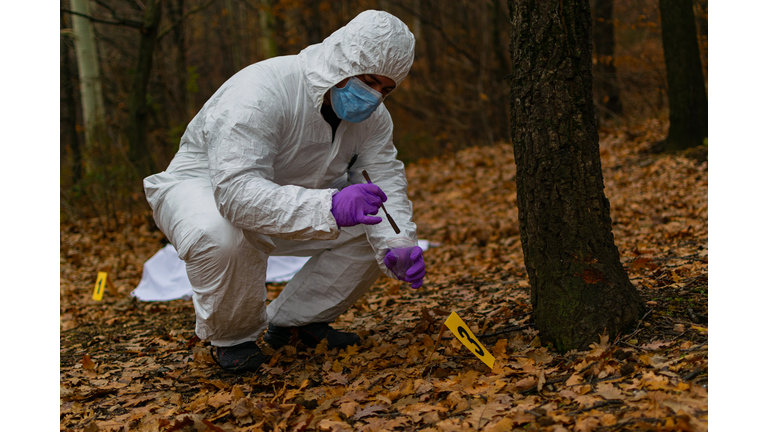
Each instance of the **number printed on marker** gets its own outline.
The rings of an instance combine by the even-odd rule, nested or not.
[[[476,347],[475,352],[479,355],[484,357],[485,353],[481,346],[477,341],[472,338],[464,327],[460,326],[459,326],[457,330],[461,336],[465,337],[467,339]]]
[[[115,289],[111,282],[107,273],[105,272],[99,272],[97,278],[92,298],[97,301],[101,301],[106,287],[108,286],[113,289]]]

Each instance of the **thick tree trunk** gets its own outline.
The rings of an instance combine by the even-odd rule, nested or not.
[[[662,26],[662,37],[668,84],[670,128],[663,146],[666,151],[680,150],[701,145],[708,134],[708,112],[706,88],[704,81],[693,8],[692,0],[659,0]]]
[[[129,100],[129,119],[128,134],[129,148],[128,157],[136,167],[140,176],[144,177],[155,172],[156,168],[154,161],[151,156],[147,142],[147,120],[149,112],[149,107],[147,103],[147,89],[151,73],[153,57],[156,44],[159,25],[161,18],[162,0],[145,0],[145,14],[142,26],[136,70],[133,78]]]
[[[592,95],[591,19],[588,0],[564,0],[560,2],[541,2],[530,0],[509,0],[512,29],[510,51],[514,68],[511,85],[511,131],[517,169],[519,220],[526,268],[530,279],[534,321],[543,339],[552,342],[559,351],[585,348],[605,330],[613,337],[638,321],[643,308],[640,297],[623,268],[613,239],[608,201],[605,197]]]
[[[105,112],[96,44],[92,24],[89,19],[78,15],[73,15],[72,19],[80,83],[81,102],[85,127],[86,149],[86,172],[91,171],[87,159],[105,126]],[[76,12],[90,16],[89,0],[71,0],[71,9]]]
[[[595,85],[594,94],[599,104],[609,112],[599,113],[601,118],[605,118],[607,114],[621,115],[623,111],[619,91],[616,70],[614,63],[614,49],[613,0],[595,0],[595,20],[593,34],[597,63],[594,70]]]

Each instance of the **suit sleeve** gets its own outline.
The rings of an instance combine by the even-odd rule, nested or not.
[[[208,143],[209,170],[216,204],[220,214],[235,226],[267,235],[291,240],[334,239],[339,235],[338,226],[331,212],[333,189],[312,189],[289,185],[282,186],[275,183],[273,163],[279,149],[287,114],[281,103],[282,98],[263,87],[237,92],[235,87],[230,87],[229,94],[222,94],[216,106],[205,120],[205,138]]]
[[[408,185],[405,174],[404,165],[397,157],[397,151],[393,142],[393,123],[387,110],[383,109],[381,113],[376,116],[376,121],[372,127],[369,137],[362,147],[358,161],[352,168],[353,176],[359,182],[366,182],[361,174],[363,169],[367,171],[373,183],[379,186],[387,196],[385,207],[393,218],[401,231],[398,235],[387,221],[383,210],[379,210],[378,216],[382,218],[382,222],[375,225],[365,225],[366,233],[369,241],[376,253],[377,262],[382,271],[388,276],[396,279],[395,275],[384,265],[384,257],[387,251],[386,241],[391,238],[404,237],[417,242],[417,228],[413,220],[413,209],[412,204],[408,197]]]

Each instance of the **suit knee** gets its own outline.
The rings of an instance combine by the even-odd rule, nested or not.
[[[234,227],[222,218],[217,220],[198,221],[182,239],[182,246],[177,248],[180,258],[186,261],[193,261],[208,258],[226,262],[237,255],[241,244],[242,232],[239,228]]]

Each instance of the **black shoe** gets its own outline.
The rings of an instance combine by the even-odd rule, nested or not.
[[[267,359],[255,342],[249,341],[237,345],[226,347],[216,347],[216,360],[220,367],[228,371],[241,372],[253,372],[258,370],[261,365]]]
[[[361,339],[355,333],[343,332],[333,329],[328,323],[313,323],[298,327],[298,332],[300,340],[306,345],[310,347],[315,347],[324,339],[328,339],[328,349],[340,348],[344,348],[351,345],[361,345]],[[268,329],[263,339],[271,346],[276,349],[288,344],[291,338],[291,327],[280,327],[269,324]]]
[[[274,325],[270,323],[266,332],[263,337],[264,342],[268,343],[272,348],[277,349],[281,347],[289,344],[292,335],[291,331],[292,327],[279,327]]]

